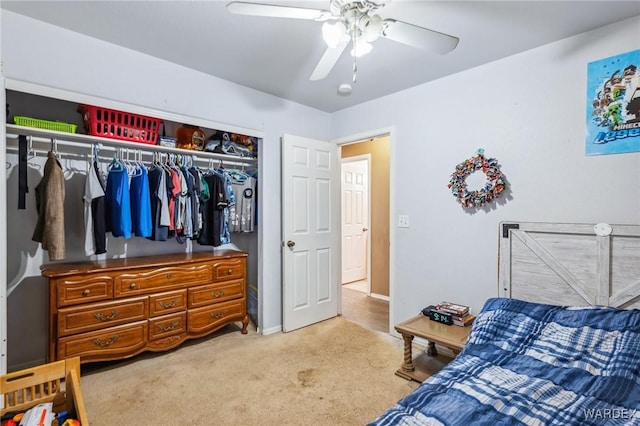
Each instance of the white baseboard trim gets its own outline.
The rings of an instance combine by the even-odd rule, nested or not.
[[[389,301],[391,301],[390,300],[389,296],[382,295],[374,293],[372,293],[371,292],[370,297],[382,300]]]
[[[283,326],[280,325],[267,329],[262,330],[261,334],[263,335],[267,335],[274,334],[280,332],[282,332],[282,327]]]

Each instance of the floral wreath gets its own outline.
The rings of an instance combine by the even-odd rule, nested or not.
[[[486,158],[484,155],[484,149],[478,149],[475,156],[457,165],[455,171],[451,176],[448,186],[452,191],[453,195],[462,206],[466,208],[473,207],[479,207],[496,198],[505,189],[506,183],[497,161],[495,158]],[[470,191],[467,188],[466,178],[471,174],[480,169],[486,176],[487,180],[483,188],[478,190]]]

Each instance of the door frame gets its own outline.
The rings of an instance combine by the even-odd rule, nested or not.
[[[371,153],[342,158],[344,157],[341,156],[342,150],[340,146],[341,179],[342,177],[342,165],[345,163],[360,161],[366,161],[367,167],[367,224],[368,230],[365,259],[367,263],[366,269],[367,289],[367,295],[371,295],[371,240],[370,236],[371,224]],[[340,206],[342,214],[342,196],[341,198]],[[342,181],[341,183],[341,196],[342,194]],[[341,230],[342,228],[342,217],[341,215]],[[341,248],[341,260],[343,255]],[[341,244],[342,242],[342,234],[341,236]]]
[[[7,338],[8,330],[7,321],[8,317],[7,312],[8,307],[7,300],[7,260],[5,255],[0,258],[0,375],[6,374],[7,370]],[[0,252],[7,253],[7,212],[5,206],[0,209]],[[0,137],[2,149],[0,149],[0,162],[6,162],[6,128],[5,124],[7,120],[6,113],[6,109],[4,107],[0,113]],[[0,61],[0,104],[6,104],[6,96],[4,70]],[[6,200],[6,180],[7,176],[5,167],[0,172],[0,199]],[[2,12],[0,8],[0,20]],[[5,404],[0,404],[3,408]],[[1,40],[1,31],[0,33],[0,42]]]
[[[329,140],[338,146],[340,159],[342,156],[342,145],[358,142],[366,139],[375,138],[387,135],[389,136],[389,199],[390,226],[389,231],[389,334],[396,336],[400,335],[394,331],[395,319],[395,296],[396,256],[395,258],[396,235],[395,216],[396,218],[395,199],[395,145],[394,141],[396,137],[395,126],[381,128],[370,130],[348,136]],[[342,315],[342,300],[341,291],[338,291],[338,313]],[[340,203],[339,209],[343,208]],[[337,284],[341,287],[341,282]],[[342,253],[340,253],[340,258],[342,257]]]

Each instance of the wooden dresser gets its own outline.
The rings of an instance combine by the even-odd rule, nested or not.
[[[246,253],[229,250],[225,251],[189,253],[105,260],[101,261],[51,264],[42,266],[42,275],[49,279],[49,342],[49,362],[79,356],[82,363],[128,358],[144,351],[163,351],[176,347],[188,339],[207,335],[232,322],[242,321],[242,333],[246,334],[249,320],[246,305]]]

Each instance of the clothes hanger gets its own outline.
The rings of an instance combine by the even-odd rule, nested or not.
[[[146,167],[143,160],[143,151],[141,150],[137,150],[137,162],[140,167]]]
[[[81,173],[83,174],[87,172],[85,170],[81,170],[74,166],[73,160],[69,159],[71,158],[66,158],[64,171],[63,172],[63,176],[64,174],[65,178],[70,178],[75,173]]]
[[[59,154],[57,144],[57,139],[53,138],[51,138],[51,145],[50,150],[54,155],[58,160],[59,158]]]
[[[142,175],[142,171],[135,161],[133,163],[130,159],[130,149],[126,147],[126,156],[124,161],[128,172],[129,177],[135,177],[140,176]],[[134,150],[134,154],[135,156],[135,152]]]
[[[242,183],[246,181],[249,177],[244,171],[242,171],[235,169],[231,169],[227,171],[230,177],[235,181],[239,183]]]
[[[127,168],[125,165],[119,157],[121,157],[121,149],[123,148],[116,148],[113,158],[111,162],[108,167],[110,171],[114,169],[116,169],[116,171],[119,171]]]
[[[158,164],[164,171],[169,172],[170,172],[169,160],[169,153],[165,153],[165,157],[163,162],[162,159],[162,153],[158,153],[159,157],[159,162]]]

